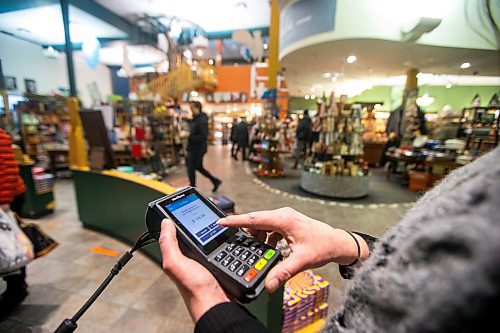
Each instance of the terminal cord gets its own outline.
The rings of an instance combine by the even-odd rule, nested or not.
[[[80,308],[72,318],[64,320],[54,332],[55,333],[70,333],[75,331],[77,327],[77,322],[82,316],[91,306],[109,284],[116,275],[118,275],[121,270],[133,256],[133,253],[145,246],[157,242],[147,231],[139,237],[139,238],[131,249],[130,251],[125,252],[112,269],[110,273],[84,305]]]

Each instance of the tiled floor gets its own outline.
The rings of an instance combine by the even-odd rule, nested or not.
[[[91,253],[91,247],[98,246],[124,252],[127,246],[106,236],[82,228],[77,215],[73,186],[71,180],[62,180],[57,182],[56,191],[57,210],[55,214],[36,221],[46,231],[60,242],[60,246],[46,257],[36,260],[28,266],[28,279],[30,294],[21,306],[7,319],[0,323],[0,332],[52,332],[64,318],[71,317],[107,275],[117,258]],[[175,287],[157,265],[141,254],[137,254],[123,271],[112,283],[90,310],[79,320],[79,332],[192,332],[193,324]],[[244,164],[230,159],[227,147],[210,147],[205,163],[206,168],[224,181],[218,193],[234,199],[238,213],[290,206],[312,217],[336,227],[359,231],[379,236],[400,219],[406,208],[398,205],[375,208],[366,207],[355,209],[351,207],[321,205],[313,201],[304,201],[267,191],[255,183],[253,176]],[[330,302],[334,309],[341,301],[347,282],[341,279],[336,264],[331,264],[315,271],[331,282]],[[176,186],[188,185],[182,165],[165,180]],[[208,180],[198,174],[198,187],[208,194],[212,186]],[[4,282],[0,279],[0,293],[5,287]]]

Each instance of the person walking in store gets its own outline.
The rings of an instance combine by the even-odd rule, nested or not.
[[[4,130],[0,129],[0,207],[5,213],[12,211],[19,215],[21,214],[24,201],[25,185],[19,174],[19,168],[13,154],[11,137]],[[28,294],[26,279],[26,267],[22,267],[17,271],[11,274],[4,276],[3,278],[7,285],[5,292],[0,295],[0,319],[11,311],[23,301]]]
[[[311,120],[309,116],[309,109],[304,110],[302,119],[300,119],[296,130],[296,147],[295,152],[293,169],[297,169],[299,162],[301,158],[302,154],[307,155],[307,147],[308,147],[312,132],[312,124]]]
[[[452,172],[436,187],[420,198],[399,223],[378,240],[365,234],[337,229],[288,208],[231,216],[219,221],[219,225],[226,227],[246,227],[254,237],[273,246],[283,237],[291,247],[291,255],[276,265],[265,278],[266,289],[272,292],[301,270],[319,267],[331,262],[339,264],[341,276],[353,279],[342,306],[327,322],[324,332],[467,332],[488,331],[497,326],[500,303],[500,223],[498,216],[500,201],[500,146],[476,161]],[[200,264],[184,256],[178,246],[175,227],[171,221],[163,220],[160,242],[164,271],[176,284],[196,325],[195,332],[265,332],[266,328],[246,310],[228,297],[210,272]]]
[[[232,158],[236,158],[237,146],[238,139],[237,136],[237,128],[238,124],[237,119],[233,119],[233,121],[230,134],[231,148],[231,156]]]
[[[242,158],[244,161],[247,160],[247,148],[249,145],[249,132],[248,123],[247,123],[245,118],[241,118],[240,122],[237,126],[237,131],[236,135],[237,139],[238,147],[235,154],[234,159],[238,161],[238,155],[241,149],[242,151]]]
[[[222,182],[221,180],[215,177],[203,167],[203,158],[207,151],[208,141],[208,118],[206,114],[202,112],[202,107],[201,103],[197,101],[190,102],[190,107],[193,117],[189,124],[189,133],[187,149],[186,166],[190,184],[191,187],[196,187],[196,171],[198,171],[210,180],[213,184],[212,192],[216,192]]]

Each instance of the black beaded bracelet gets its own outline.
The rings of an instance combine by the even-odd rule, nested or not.
[[[350,232],[346,230],[343,231],[345,231],[355,240],[357,248],[357,258],[350,264],[346,265],[342,265],[340,266],[347,267],[351,267],[355,265],[360,261],[361,253],[361,248],[359,243],[356,237]]]

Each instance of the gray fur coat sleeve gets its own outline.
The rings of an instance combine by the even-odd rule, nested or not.
[[[325,332],[466,332],[481,331],[480,327],[491,322],[490,327],[497,327],[500,308],[500,147],[475,162],[452,172],[443,182],[423,196],[396,226],[387,232],[379,241],[370,257],[356,273],[347,293],[345,301],[339,312],[329,319]]]

